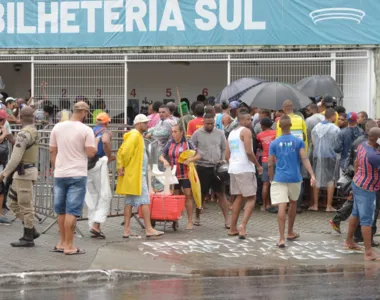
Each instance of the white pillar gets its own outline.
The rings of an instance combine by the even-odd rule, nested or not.
[[[34,98],[34,84],[35,72],[34,65],[35,67],[34,60],[34,56],[32,56],[31,59],[31,90],[30,88],[31,92],[31,94],[30,92],[32,98]],[[26,100],[26,101],[27,102],[29,99]]]
[[[228,55],[227,68],[227,84],[228,86],[231,82],[231,62],[230,58],[231,60],[231,55]]]
[[[128,61],[128,56],[125,56],[124,69],[124,124],[127,124],[127,116],[128,98],[128,66],[127,59]]]
[[[334,52],[332,53],[331,54],[331,76],[335,81],[336,79],[336,53]]]

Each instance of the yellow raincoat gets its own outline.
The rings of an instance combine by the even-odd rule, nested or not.
[[[143,137],[140,132],[134,129],[124,135],[124,141],[118,151],[117,158],[117,167],[118,169],[122,167],[124,168],[124,176],[119,176],[117,181],[116,194],[123,195],[131,195],[140,196],[142,192],[142,170],[143,162],[144,146],[144,142]]]
[[[191,184],[191,187],[195,203],[196,203],[197,208],[202,208],[202,200],[201,187],[198,175],[196,169],[195,164],[192,162],[188,165],[189,169],[188,178]],[[182,152],[178,160],[179,163],[182,163],[187,160],[187,159],[196,155],[196,152],[193,150],[184,150],[186,151]]]

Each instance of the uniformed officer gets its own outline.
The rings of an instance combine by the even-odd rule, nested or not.
[[[34,247],[34,239],[39,238],[39,233],[34,229],[34,224],[33,183],[37,180],[38,172],[36,166],[38,158],[38,132],[34,125],[34,112],[32,108],[28,107],[24,107],[21,111],[20,116],[22,126],[22,130],[18,133],[11,157],[4,171],[0,176],[0,181],[7,177],[13,177],[13,182],[8,195],[10,201],[9,208],[12,210],[16,217],[23,221],[24,227],[24,235],[18,241],[10,244],[14,247]]]

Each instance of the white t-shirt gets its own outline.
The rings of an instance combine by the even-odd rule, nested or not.
[[[12,134],[11,126],[10,125],[8,121],[6,121],[4,126],[7,132],[7,135]]]
[[[52,131],[50,141],[50,146],[58,148],[58,152],[55,164],[54,178],[62,178],[83,176],[87,176],[88,172],[87,171],[88,159],[85,147],[95,147],[95,137],[92,129],[89,127],[78,121],[68,121],[56,124]]]

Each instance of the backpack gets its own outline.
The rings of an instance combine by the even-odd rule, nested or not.
[[[94,168],[99,159],[98,152],[93,158],[89,158],[88,161],[88,170],[90,170]],[[101,138],[105,130],[105,128],[101,128],[101,129],[93,133],[97,139],[99,136],[100,140],[98,146],[99,148],[99,144],[103,142],[102,141]]]
[[[6,139],[3,139],[5,140],[1,143],[0,144],[0,163],[4,163],[8,160],[9,154],[9,150],[8,143]]]
[[[227,126],[224,130],[227,141],[229,136],[229,135],[233,130],[239,126],[239,122],[238,124],[237,120],[235,120]]]

